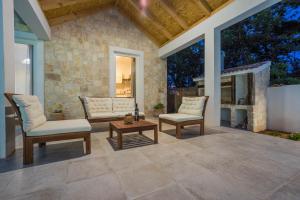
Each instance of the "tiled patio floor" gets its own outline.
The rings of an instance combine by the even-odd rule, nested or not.
[[[0,199],[83,199],[90,200],[94,199],[107,200],[132,199],[179,200],[199,199],[204,200],[208,199],[237,200],[275,200],[279,199],[290,200],[300,200],[300,143],[291,141],[227,128],[211,129],[206,130],[207,135],[203,136],[196,135],[200,127],[188,127],[182,133],[189,133],[186,139],[178,140],[171,135],[175,133],[173,127],[165,125],[163,129],[170,129],[164,133],[159,133],[159,144],[133,148],[115,152],[107,140],[108,133],[107,124],[97,126],[97,132],[93,133],[92,140],[92,154],[88,156],[82,156],[82,143],[76,141],[67,143],[51,144],[44,149],[36,148],[35,165],[23,169],[21,163],[21,150],[17,152],[15,157],[5,161],[0,161],[0,169],[5,172],[0,174]],[[152,131],[144,133],[152,139]]]

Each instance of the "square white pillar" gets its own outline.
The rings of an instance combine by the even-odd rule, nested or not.
[[[6,137],[5,114],[5,108],[7,104],[4,97],[3,92],[14,92],[14,87],[15,83],[14,76],[15,78],[14,57],[14,1],[8,0],[0,0],[0,158],[6,157]]]
[[[210,97],[209,98],[205,116],[205,124],[211,127],[220,126],[221,102],[221,79],[220,81],[221,75],[221,39],[220,35],[221,35],[220,31],[213,28],[205,32],[205,70],[204,68],[205,74],[205,95]]]

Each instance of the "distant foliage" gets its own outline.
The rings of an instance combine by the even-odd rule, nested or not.
[[[300,71],[300,0],[289,0],[287,1],[283,1],[257,14],[222,31],[222,48],[225,52],[225,68],[234,67],[268,60],[272,61],[271,72],[271,84],[300,84],[299,78],[293,77],[293,74]]]
[[[285,63],[279,62],[275,62],[277,63],[273,63],[271,67],[271,72],[270,77],[272,86],[273,85],[287,85],[300,84],[300,78],[293,77],[288,74],[288,65]]]
[[[225,52],[224,67],[229,68],[265,61],[272,61],[271,72],[271,84],[300,84],[300,0],[285,0],[277,4],[226,29],[222,31],[222,50]],[[201,76],[204,71],[204,39],[195,44],[173,55],[168,57],[168,88],[181,88],[195,86],[192,78]]]
[[[204,40],[201,40],[193,45],[182,50],[177,53],[172,55],[168,57],[167,61],[168,69],[168,88],[181,88],[194,86],[193,78],[198,77],[204,73]]]

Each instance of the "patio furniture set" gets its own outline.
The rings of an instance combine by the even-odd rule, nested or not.
[[[135,106],[134,98],[109,98],[87,97],[79,97],[83,107],[86,119],[63,120],[55,121],[47,121],[41,104],[37,96],[13,94],[11,93],[5,93],[6,97],[12,106],[17,115],[21,127],[23,138],[23,164],[33,164],[33,147],[36,142],[40,147],[45,146],[47,142],[82,138],[85,143],[85,154],[91,154],[91,132],[92,128],[90,123],[105,122],[110,122],[109,127],[109,138],[113,139],[113,131],[117,132],[117,143],[118,149],[123,149],[123,134],[137,132],[141,135],[143,131],[154,130],[154,143],[158,143],[158,135],[157,124],[152,122],[146,121],[144,113],[139,112],[140,120],[135,121],[131,124],[125,124],[123,120],[126,114],[133,113]],[[182,138],[181,131],[184,126],[200,124],[200,134],[204,134],[204,119],[206,106],[208,99],[207,95],[202,97],[183,97],[181,105],[177,113],[171,114],[161,114],[159,117],[159,131],[162,131],[162,122],[176,126],[176,138]]]

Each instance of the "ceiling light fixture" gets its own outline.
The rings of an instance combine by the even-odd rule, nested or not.
[[[140,0],[139,3],[140,8],[143,14],[145,15],[146,14],[146,10],[149,4],[149,1],[147,0]]]

